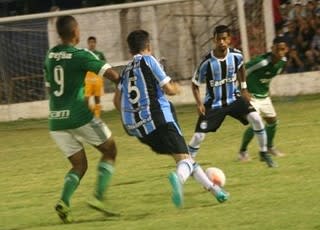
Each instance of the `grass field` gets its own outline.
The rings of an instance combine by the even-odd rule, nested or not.
[[[287,153],[286,157],[276,159],[280,168],[273,169],[267,168],[265,164],[258,161],[256,139],[252,143],[249,150],[253,160],[247,163],[236,162],[236,156],[244,126],[228,117],[219,132],[208,135],[198,156],[198,161],[203,167],[216,166],[222,168],[227,176],[226,190],[230,192],[232,198],[222,205],[191,178],[185,185],[185,208],[177,210],[170,201],[170,187],[166,177],[175,166],[171,158],[154,154],[147,148],[125,134],[120,123],[118,115],[115,111],[102,114],[103,118],[112,130],[118,145],[118,158],[112,184],[107,194],[110,209],[121,212],[121,217],[108,218],[86,206],[86,199],[92,194],[96,171],[96,164],[100,155],[90,146],[86,146],[89,163],[89,169],[74,196],[72,202],[75,224],[63,225],[55,214],[53,207],[59,198],[64,176],[70,165],[49,137],[46,120],[34,120],[0,123],[0,229],[16,230],[29,229],[45,229],[49,230],[72,229],[82,230],[91,229],[98,230],[173,229],[197,229],[232,230],[252,229],[266,230],[273,229],[299,230],[320,229],[320,95],[285,98],[275,98],[274,103],[280,120],[276,141],[277,147]],[[188,141],[192,134],[196,118],[195,105],[177,107],[179,120]]]

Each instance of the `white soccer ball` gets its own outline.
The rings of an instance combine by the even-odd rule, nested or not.
[[[215,184],[220,186],[221,187],[225,186],[226,182],[226,177],[223,171],[220,169],[216,167],[208,167],[205,172],[208,178]]]

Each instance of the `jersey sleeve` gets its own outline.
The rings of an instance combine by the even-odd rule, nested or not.
[[[199,66],[194,73],[192,79],[192,83],[193,83],[198,86],[200,86],[200,84],[205,82],[206,77],[209,63],[209,59],[205,59]]]
[[[159,84],[161,87],[167,83],[170,82],[171,78],[168,76],[166,74],[162,68],[161,68],[160,64],[154,57],[150,55],[151,56],[143,56],[144,59],[146,63],[150,68],[150,69],[153,73],[153,74],[159,83]]]
[[[105,62],[106,61],[99,60],[97,56],[90,51],[86,50],[83,50],[83,63],[82,67],[83,67],[85,71],[90,71],[95,73],[100,76],[104,76],[103,75],[107,69],[111,68],[111,65]]]
[[[45,87],[50,87],[49,74],[47,66],[47,59],[48,61],[47,56],[43,65],[43,70],[45,85]]]

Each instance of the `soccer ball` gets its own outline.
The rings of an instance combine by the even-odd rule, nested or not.
[[[207,176],[213,183],[222,187],[225,185],[226,181],[226,177],[223,171],[220,169],[216,167],[208,167],[205,172]]]

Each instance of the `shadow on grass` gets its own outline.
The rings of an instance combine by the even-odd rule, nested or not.
[[[21,230],[34,229],[46,227],[51,227],[55,226],[57,227],[61,226],[61,227],[65,225],[72,226],[76,229],[78,224],[79,225],[84,223],[103,222],[110,221],[129,220],[139,220],[144,219],[150,216],[152,214],[150,213],[136,213],[136,214],[128,216],[122,215],[122,214],[118,216],[110,216],[104,215],[104,216],[87,219],[79,219],[70,224],[64,224],[60,222],[56,223],[41,223],[43,224],[25,226],[8,228],[5,230]]]

